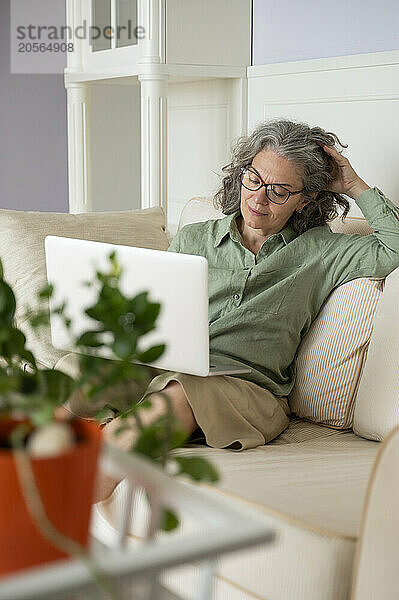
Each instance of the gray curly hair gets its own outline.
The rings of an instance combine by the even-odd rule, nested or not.
[[[330,146],[340,145],[341,149],[348,147],[340,141],[337,135],[318,127],[311,127],[305,123],[279,119],[273,119],[260,124],[251,135],[238,138],[232,148],[232,161],[222,168],[223,175],[221,185],[214,197],[214,206],[226,214],[231,214],[240,208],[241,189],[240,174],[242,168],[248,165],[259,152],[266,149],[275,151],[279,156],[290,159],[301,174],[304,188],[303,197],[309,201],[299,214],[296,210],[287,222],[300,234],[311,228],[325,224],[339,215],[338,208],[343,209],[342,220],[347,216],[350,204],[342,195],[326,190],[329,182],[335,177],[336,165],[319,144]]]

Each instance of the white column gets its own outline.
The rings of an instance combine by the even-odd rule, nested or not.
[[[66,25],[71,28],[72,37],[68,39],[65,39],[65,42],[72,42],[74,47],[74,52],[66,52],[67,58],[67,65],[66,72],[70,73],[82,70],[82,59],[83,51],[82,53],[83,40],[75,36],[75,32],[77,27],[82,25],[82,4],[81,0],[66,0]]]
[[[141,86],[141,208],[160,206],[167,212],[167,76],[155,74],[138,75]]]
[[[116,33],[117,29],[118,13],[117,4],[117,0],[111,0],[111,29],[114,33],[111,38],[111,49],[115,49],[117,46],[117,37]]]
[[[165,46],[166,42],[164,33],[165,31],[165,0],[139,0],[138,5],[138,24],[144,27],[146,33],[144,38],[139,41],[139,63],[165,63]]]
[[[92,211],[90,193],[90,164],[89,139],[90,84],[84,84],[68,83],[67,88],[67,108],[68,130],[68,169],[69,191],[69,209],[70,213],[81,213]]]
[[[230,139],[247,134],[248,111],[247,104],[248,87],[246,76],[232,80],[232,121],[230,135]]]

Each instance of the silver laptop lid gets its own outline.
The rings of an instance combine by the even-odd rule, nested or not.
[[[118,261],[122,268],[121,289],[124,294],[132,296],[148,290],[150,301],[162,303],[156,329],[142,337],[142,351],[156,344],[165,343],[167,348],[161,358],[150,365],[155,367],[197,375],[206,376],[209,370],[208,293],[208,263],[204,257],[60,237],[48,236],[45,240],[45,246],[48,282],[54,285],[54,295],[50,302],[51,307],[67,302],[67,314],[72,320],[71,334],[57,315],[51,315],[51,332],[53,345],[58,349],[74,351],[72,339],[93,326],[91,319],[83,311],[95,301],[97,290],[83,285],[88,281],[94,281],[96,270],[109,270],[108,256],[114,249]]]

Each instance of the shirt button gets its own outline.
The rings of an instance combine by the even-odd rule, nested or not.
[[[239,300],[240,297],[239,294],[234,294],[233,298],[235,299],[233,300]]]

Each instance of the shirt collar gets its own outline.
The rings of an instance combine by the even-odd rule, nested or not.
[[[234,235],[238,230],[236,223],[236,218],[240,213],[239,209],[232,214],[226,216],[218,221],[216,229],[214,247],[217,248],[228,233],[232,239],[236,239],[236,235]]]
[[[241,242],[242,239],[237,226],[236,219],[240,214],[240,209],[235,212],[219,220],[218,220],[215,237],[214,248],[219,246],[224,238],[229,234],[232,240],[235,241]],[[291,225],[287,224],[280,232],[272,235],[280,236],[285,244],[287,245],[299,235],[294,230]]]

